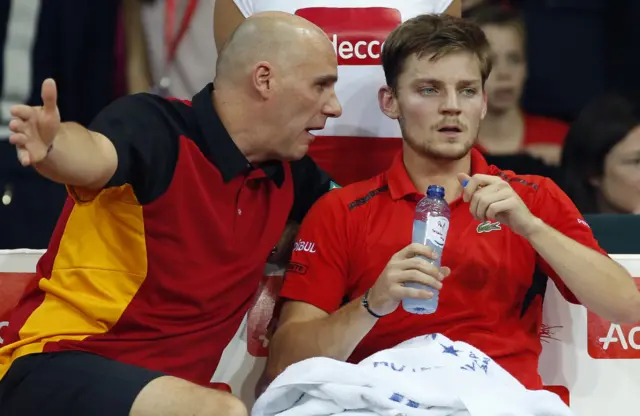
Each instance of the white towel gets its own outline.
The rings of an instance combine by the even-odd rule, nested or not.
[[[380,351],[356,365],[326,358],[313,358],[291,365],[274,381],[257,401],[252,410],[252,416],[319,416],[332,415],[445,416],[572,416],[573,414],[557,395],[547,391],[533,391],[526,388],[490,358],[474,347],[464,342],[454,342],[439,333],[414,338],[391,349]]]

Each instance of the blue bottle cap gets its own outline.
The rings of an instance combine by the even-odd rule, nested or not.
[[[445,193],[445,191],[443,187],[436,185],[429,185],[427,189],[426,195],[429,197],[435,198],[439,198],[444,199]]]

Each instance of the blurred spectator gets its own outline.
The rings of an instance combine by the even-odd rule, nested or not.
[[[515,10],[501,5],[476,6],[467,16],[477,22],[483,29],[491,45],[493,54],[493,69],[486,85],[488,111],[486,117],[482,122],[478,140],[478,147],[486,153],[496,155],[515,154],[524,152],[543,159],[548,164],[558,164],[563,143],[568,127],[564,122],[525,113],[521,108],[521,100],[527,75],[527,63],[525,45],[526,32],[523,21]]]
[[[0,194],[2,200],[0,207],[0,249],[19,248],[45,248],[66,197],[66,192],[63,186],[44,179],[30,168],[24,168],[18,163],[14,147],[7,140],[10,134],[8,126],[11,117],[8,108],[17,103],[40,104],[40,87],[44,79],[51,77],[56,80],[59,88],[59,107],[63,120],[88,124],[95,115],[114,98],[114,77],[115,63],[114,48],[116,24],[119,2],[112,0],[94,0],[88,1],[66,0],[45,1],[37,0],[16,0],[12,1],[0,1],[0,25],[5,29],[0,32]]]
[[[631,100],[619,94],[607,94],[592,101],[582,112],[577,120],[571,125],[562,155],[562,168],[565,174],[564,189],[583,214],[598,213],[633,213],[640,214],[640,113]]]
[[[127,48],[127,80],[130,93],[153,90],[164,95],[185,99],[190,99],[207,83],[216,76],[214,69],[218,53],[211,43],[214,0],[124,0],[125,28]]]

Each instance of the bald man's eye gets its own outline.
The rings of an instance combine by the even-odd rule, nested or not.
[[[336,81],[335,77],[323,77],[317,80],[316,81],[316,85],[319,90],[325,90],[331,88],[332,88]]]

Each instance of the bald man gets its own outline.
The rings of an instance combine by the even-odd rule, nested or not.
[[[236,332],[254,297],[266,260],[289,220],[299,221],[313,202],[329,189],[329,178],[305,155],[314,137],[310,132],[323,127],[328,117],[338,117],[342,111],[334,92],[337,61],[328,38],[318,28],[303,19],[281,13],[268,13],[255,16],[239,26],[221,55],[215,83],[207,85],[189,101],[170,100],[144,93],[121,98],[103,110],[87,128],[74,123],[60,123],[55,82],[47,79],[42,86],[42,107],[13,106],[12,137],[20,162],[53,181],[68,185],[69,197],[47,251],[38,264],[36,278],[25,293],[2,336],[6,343],[0,350],[0,415],[47,416],[247,415],[244,404],[230,394],[209,388],[211,379],[226,345]]]

